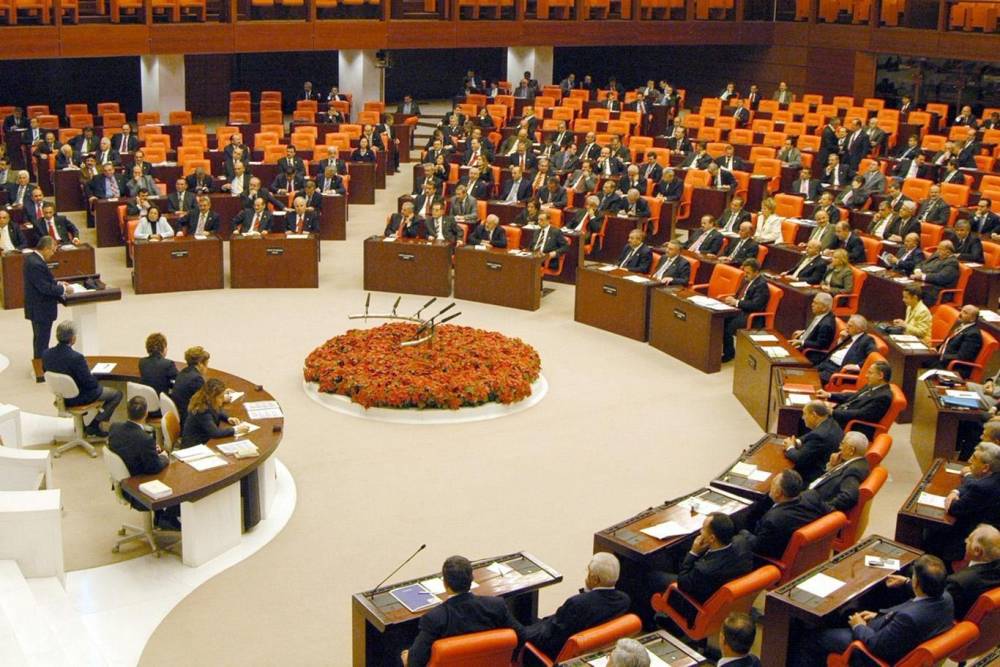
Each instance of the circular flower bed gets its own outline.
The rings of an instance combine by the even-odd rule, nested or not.
[[[320,392],[343,395],[364,407],[456,409],[493,402],[508,404],[517,402],[531,395],[531,386],[540,376],[540,358],[534,349],[519,339],[510,338],[498,333],[463,326],[445,325],[437,327],[435,338],[425,344],[403,347],[399,343],[411,340],[419,327],[416,323],[392,322],[372,329],[362,330],[353,329],[328,341],[313,351],[305,360],[304,375],[306,381],[317,383]]]

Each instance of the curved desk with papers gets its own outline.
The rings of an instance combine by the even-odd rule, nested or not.
[[[170,464],[157,475],[134,476],[122,482],[122,488],[146,508],[156,510],[181,505],[183,562],[188,566],[197,566],[237,545],[243,531],[250,529],[267,516],[275,491],[276,475],[273,454],[281,440],[284,420],[277,402],[259,385],[223,371],[210,369],[207,375],[222,380],[228,389],[245,394],[227,406],[228,415],[256,424],[259,428],[244,436],[212,440],[206,444],[224,464],[200,471],[171,455]],[[141,382],[137,357],[89,356],[88,360],[98,380],[116,382]],[[259,453],[258,457],[242,458],[221,453],[218,446],[238,440],[253,442]],[[139,490],[139,485],[154,479],[171,488],[170,496],[154,499]],[[113,368],[93,368],[97,364],[114,364]]]

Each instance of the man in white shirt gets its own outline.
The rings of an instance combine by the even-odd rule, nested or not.
[[[18,227],[16,224],[11,224],[11,218],[9,212],[4,209],[0,209],[0,251],[5,252],[10,252],[20,250],[24,245],[24,240]]]

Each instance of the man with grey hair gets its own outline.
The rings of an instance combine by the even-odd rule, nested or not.
[[[870,466],[865,457],[870,443],[866,435],[853,430],[844,435],[839,447],[830,457],[824,473],[810,484],[809,488],[815,489],[830,512],[837,511],[849,512],[857,503],[859,498],[859,487],[870,472]]]
[[[583,591],[567,599],[553,615],[542,619],[525,628],[525,638],[551,659],[555,659],[569,637],[583,630],[600,625],[626,613],[630,606],[630,597],[625,593],[615,589],[620,573],[620,565],[616,557],[610,553],[600,552],[593,555],[589,563]]]
[[[836,335],[836,319],[832,312],[833,296],[828,292],[818,292],[814,297],[811,303],[812,318],[805,329],[793,332],[792,338],[789,342],[793,346],[804,351],[805,356],[814,364],[818,363],[824,358]],[[817,247],[818,243],[810,240],[810,245]]]
[[[945,512],[956,520],[954,525],[945,530],[941,538],[929,541],[937,547],[930,550],[939,554],[945,561],[960,560],[964,552],[964,541],[976,526],[982,523],[1000,526],[1000,445],[990,442],[981,442],[976,446],[963,473],[964,477],[959,487],[947,495],[945,502]]]
[[[864,316],[856,314],[849,318],[846,329],[842,332],[835,347],[817,366],[821,380],[825,384],[833,374],[843,371],[859,371],[861,366],[869,354],[876,349],[875,343],[872,337],[867,333],[868,323]]]
[[[52,372],[67,375],[72,378],[78,388],[78,394],[74,397],[65,397],[66,407],[80,406],[99,401],[104,405],[86,428],[86,436],[105,438],[109,432],[100,425],[104,422],[109,421],[122,397],[122,393],[115,389],[101,386],[91,372],[85,356],[71,348],[76,340],[76,330],[73,321],[64,320],[58,325],[56,332],[57,345],[46,351],[42,356],[43,368],[45,372]]]
[[[808,431],[800,437],[787,437],[784,442],[786,458],[793,462],[793,468],[802,476],[804,484],[809,484],[823,474],[827,462],[836,452],[844,437],[843,431],[837,422],[831,418],[831,410],[823,401],[813,400],[804,407],[802,417]]]
[[[953,288],[957,285],[960,273],[959,263],[954,254],[954,247],[951,241],[945,240],[940,242],[935,253],[917,266],[913,272],[912,277],[924,283],[923,301],[929,307],[934,307],[940,290]]]
[[[623,638],[618,640],[610,655],[607,663],[607,667],[649,667],[651,663],[648,651],[641,643],[634,639],[630,638]]]
[[[618,214],[638,218],[648,218],[650,215],[650,210],[647,202],[642,198],[638,189],[633,188],[627,191],[626,198],[619,203]]]

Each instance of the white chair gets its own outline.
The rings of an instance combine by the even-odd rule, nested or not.
[[[39,450],[17,449],[0,446],[0,491],[21,491],[44,490],[55,486],[52,479],[51,454],[50,450]]]
[[[118,553],[122,544],[134,541],[146,541],[155,555],[159,558],[163,549],[157,542],[156,537],[162,532],[154,527],[155,512],[151,510],[141,510],[144,516],[144,524],[142,528],[129,524],[122,524],[118,532],[121,538],[117,540],[112,548],[112,553]],[[104,447],[103,452],[105,465],[112,483],[112,489],[119,501],[123,504],[134,508],[132,504],[121,488],[121,481],[130,477],[127,467],[122,459],[108,447]],[[176,544],[176,539],[167,548]]]
[[[127,382],[126,387],[126,402],[134,397],[139,396],[145,399],[147,406],[147,411],[151,413],[160,411],[160,400],[155,390],[151,387],[141,383]],[[154,433],[158,444],[162,447],[163,443],[160,422],[160,418],[147,418],[147,423],[154,429]]]
[[[179,411],[173,400],[166,393],[161,392],[159,396],[159,405],[161,413],[161,423],[162,447],[167,451],[172,451],[173,448],[180,436],[180,422]]]
[[[55,397],[55,405],[60,416],[73,418],[74,426],[74,437],[55,450],[54,455],[57,458],[66,451],[78,446],[84,448],[92,458],[97,456],[96,450],[88,440],[103,441],[107,438],[92,437],[85,435],[85,416],[92,411],[96,414],[100,409],[102,405],[101,401],[96,401],[83,405],[67,407],[64,399],[72,399],[79,395],[79,390],[74,380],[68,375],[52,372],[45,372],[44,376],[47,385]]]

